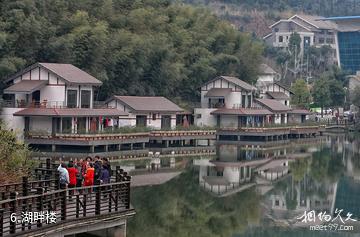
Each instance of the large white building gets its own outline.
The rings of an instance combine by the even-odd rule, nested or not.
[[[46,134],[66,133],[95,132],[103,130],[106,126],[104,120],[116,120],[120,117],[129,115],[126,112],[115,109],[102,108],[100,109],[94,108],[94,92],[95,88],[101,85],[101,82],[89,74],[70,64],[46,63],[35,63],[12,76],[6,80],[8,86],[4,91],[4,100],[1,118],[9,128],[19,131],[19,134],[37,133]]]
[[[297,14],[287,19],[282,19],[276,22],[269,27],[271,29],[271,33],[265,36],[264,39],[266,43],[275,47],[286,48],[290,47],[289,42],[291,34],[295,32],[299,34],[301,39],[300,49],[298,49],[302,55],[306,47],[312,46],[319,47],[327,45],[334,49],[334,59],[338,59],[336,51],[337,47],[337,36],[336,32],[337,28],[333,22],[326,20],[318,20],[324,17],[317,16],[305,15],[301,15]]]
[[[268,124],[285,124],[289,121],[294,122],[304,122],[308,111],[304,110],[292,109],[290,106],[290,97],[292,92],[284,86],[274,80],[276,73],[270,73],[261,77],[256,84],[257,88],[235,77],[221,76],[215,78],[204,84],[201,88],[201,108],[194,108],[194,124],[198,126],[214,126],[222,128],[226,128],[237,129],[243,127],[262,127]],[[258,94],[260,98],[255,98]]]

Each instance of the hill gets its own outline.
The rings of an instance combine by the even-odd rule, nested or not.
[[[182,0],[186,3],[197,5],[206,6],[222,18],[227,20],[234,24],[239,30],[253,32],[258,36],[264,36],[269,31],[268,26],[281,18],[288,17],[295,13],[303,13],[322,16],[360,15],[360,5],[358,0]]]
[[[34,0],[5,0],[0,6],[0,76],[2,80],[12,73],[34,62],[49,62],[70,63],[90,73],[104,82],[98,99],[103,99],[113,94],[142,95],[159,95],[166,96],[174,100],[196,101],[199,94],[198,87],[205,81],[222,74],[233,75],[250,82],[255,80],[262,51],[261,44],[253,41],[250,35],[239,32],[228,23],[223,21],[207,10],[186,5],[174,3],[168,0]]]

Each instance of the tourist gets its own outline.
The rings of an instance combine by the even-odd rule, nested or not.
[[[86,170],[86,172],[84,176],[84,186],[92,186],[94,183],[94,173],[95,171],[92,163],[89,163],[89,167]]]
[[[69,176],[69,182],[68,187],[70,188],[74,188],[76,186],[77,180],[77,170],[74,166],[74,162],[72,161],[70,161],[68,165],[68,168],[67,168]],[[74,193],[71,191],[68,193],[71,195]]]
[[[110,176],[108,166],[109,165],[105,164],[102,167],[102,168],[101,172],[100,177],[99,179],[101,184],[106,184],[110,183]]]
[[[109,160],[107,159],[109,158],[103,157],[103,164],[107,165],[106,166],[106,170],[107,169],[109,173],[109,177],[111,178],[112,174],[111,165]]]
[[[102,163],[100,159],[100,157],[96,156],[95,155],[94,170],[94,185],[100,185],[100,179],[102,168]]]
[[[57,169],[59,173],[59,185],[60,189],[66,189],[66,188],[69,183],[69,174],[67,169],[65,163],[62,162],[60,158],[60,164],[58,168]]]
[[[75,188],[77,180],[76,176],[77,174],[77,170],[74,166],[74,162],[72,160],[70,161],[69,161],[67,169],[69,176],[69,181],[68,188],[73,189],[71,188]],[[70,197],[72,196],[74,192],[72,191],[74,190],[69,190],[69,193]]]
[[[76,161],[75,168],[77,169],[76,178],[77,182],[76,183],[76,187],[81,187],[82,185],[83,180],[83,176],[85,172],[86,166],[84,166],[85,162],[84,163],[83,159],[80,159],[80,161]]]

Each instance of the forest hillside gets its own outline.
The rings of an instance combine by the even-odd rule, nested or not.
[[[208,10],[166,0],[35,0],[4,0],[0,6],[0,77],[2,81],[9,75],[22,68],[35,62],[48,62],[71,63],[88,72],[104,82],[97,99],[104,99],[114,94],[123,95],[159,95],[166,96],[177,102],[181,101],[196,102],[199,94],[198,88],[204,82],[218,75],[234,75],[252,84],[256,79],[258,67],[263,49],[261,43],[253,40],[251,35],[239,32],[227,22],[221,20]]]

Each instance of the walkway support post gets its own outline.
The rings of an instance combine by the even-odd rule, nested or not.
[[[44,189],[40,187],[38,188],[37,189],[37,195],[40,195],[37,198],[37,209],[38,213],[41,213],[43,210],[43,199]],[[39,219],[37,223],[37,227],[41,227],[42,225],[42,221]]]
[[[11,192],[10,195],[10,199],[12,199],[12,201],[10,203],[10,212],[11,214],[14,213],[16,214],[16,201],[17,193],[15,192]],[[10,221],[9,227],[10,231],[9,230],[10,234],[15,234],[16,230],[16,221]]]
[[[101,189],[100,184],[98,187],[97,185],[96,192],[95,208],[95,215],[100,215],[101,201]]]
[[[65,188],[61,193],[61,220],[66,220],[66,215],[67,215],[66,211],[67,207],[67,191]]]
[[[28,177],[24,176],[22,179],[22,196],[27,196],[28,194]]]

